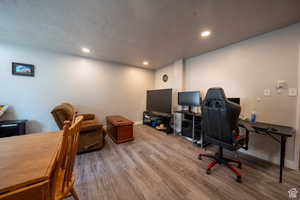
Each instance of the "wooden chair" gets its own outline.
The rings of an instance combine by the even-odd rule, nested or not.
[[[51,200],[60,200],[66,197],[70,192],[75,200],[79,200],[78,196],[75,191],[74,187],[75,177],[74,171],[74,167],[77,151],[78,142],[81,123],[84,117],[80,116],[74,119],[72,125],[70,121],[65,121],[63,131],[63,138],[62,145],[60,151],[58,155],[56,166],[50,181],[51,181]]]

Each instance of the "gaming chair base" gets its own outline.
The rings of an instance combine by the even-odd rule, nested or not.
[[[202,160],[202,157],[205,157],[214,159],[208,166],[206,172],[207,174],[211,174],[211,168],[217,164],[222,164],[227,167],[237,176],[236,181],[240,183],[242,182],[242,178],[241,175],[237,169],[236,169],[230,164],[228,163],[236,163],[238,164],[238,168],[241,169],[242,167],[242,163],[239,161],[223,157],[223,150],[221,146],[219,152],[214,155],[204,154],[200,153],[198,157],[199,160]]]

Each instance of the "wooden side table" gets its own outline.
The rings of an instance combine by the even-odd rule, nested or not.
[[[107,132],[108,134],[114,142],[118,144],[120,143],[127,142],[133,140],[134,140],[133,133],[133,122],[121,116],[108,116],[106,117],[107,121]]]
[[[4,121],[0,121],[0,138],[5,137],[20,135],[22,135],[26,134],[26,124],[27,120],[2,120]]]

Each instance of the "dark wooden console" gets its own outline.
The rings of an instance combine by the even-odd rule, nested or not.
[[[164,130],[162,130],[168,134],[172,133],[173,131],[173,115],[169,113],[151,112],[145,111],[143,114],[143,123],[144,125],[148,125],[155,128],[155,124],[159,125],[160,124],[165,124],[163,125],[167,128]]]
[[[6,137],[20,135],[26,134],[26,124],[27,120],[2,120],[4,121],[0,121],[0,138],[2,137]]]

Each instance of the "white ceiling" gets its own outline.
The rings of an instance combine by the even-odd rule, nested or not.
[[[179,59],[190,57],[246,39],[250,37],[277,29],[300,21],[300,0],[294,0],[164,0],[0,0],[0,40],[13,43],[48,49],[68,54],[86,56],[98,59],[142,67],[145,59],[151,64],[145,68],[153,69],[161,67]],[[212,35],[206,39],[201,39],[200,32],[207,29],[212,30]],[[88,47],[92,51],[88,56],[80,51],[81,47]]]

